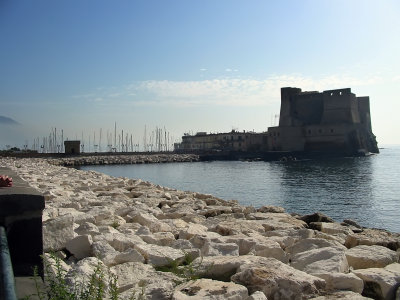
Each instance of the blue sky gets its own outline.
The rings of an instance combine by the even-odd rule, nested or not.
[[[34,137],[48,136],[52,128],[63,129],[68,139],[81,138],[83,131],[85,140],[100,129],[113,131],[114,123],[141,143],[145,124],[149,131],[157,126],[166,128],[175,139],[190,131],[225,132],[233,129],[263,131],[274,122],[272,117],[280,111],[280,87],[295,86],[307,90],[323,90],[350,87],[356,95],[370,95],[373,128],[380,144],[400,144],[400,124],[397,116],[400,109],[397,88],[400,84],[400,1],[321,0],[299,1],[239,1],[231,0],[177,1],[35,0],[0,0],[0,115],[12,118],[19,122],[19,126],[3,126],[0,135],[0,150],[5,144],[15,145],[32,144]]]

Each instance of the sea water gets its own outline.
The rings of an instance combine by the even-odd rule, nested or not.
[[[355,220],[362,226],[386,229],[395,232],[400,232],[400,146],[389,146],[379,150],[380,154],[366,157],[295,161],[285,162],[258,162],[224,161],[184,163],[127,165],[85,166],[80,169],[98,171],[109,175],[143,179],[160,185],[182,190],[208,193],[226,200],[234,199],[243,205],[251,205],[257,207],[265,205],[274,205],[283,207],[290,213],[309,214],[319,211],[338,221],[349,219]]]

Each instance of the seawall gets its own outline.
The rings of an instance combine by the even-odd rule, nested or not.
[[[367,296],[375,298],[394,299],[399,283],[400,266],[399,262],[400,234],[365,228],[350,220],[335,224],[329,217],[319,214],[304,216],[287,214],[281,207],[266,206],[259,208],[239,205],[237,201],[220,199],[211,195],[162,187],[139,179],[117,178],[92,171],[84,171],[63,167],[43,159],[0,158],[0,165],[10,168],[45,196],[46,206],[43,216],[43,248],[46,253],[53,252],[62,259],[62,264],[71,285],[88,277],[99,263],[118,276],[118,284],[121,295],[127,298],[134,292],[138,293],[142,291],[147,299],[338,299],[368,299]],[[172,267],[180,264],[179,272]]]

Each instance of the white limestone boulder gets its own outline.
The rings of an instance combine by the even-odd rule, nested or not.
[[[249,220],[234,219],[226,221],[219,221],[218,224],[208,229],[217,233],[224,236],[242,234],[247,234],[253,232],[257,232],[262,233],[266,232],[263,226],[260,222]],[[209,220],[206,221],[209,222]],[[206,225],[208,224],[203,224]]]
[[[265,232],[277,230],[298,229],[305,228],[307,223],[294,217],[289,214],[285,213],[265,213],[255,212],[257,213],[252,213],[247,216],[248,219],[253,220],[257,220],[264,228]]]
[[[185,254],[187,256],[192,260],[202,255],[200,249],[195,248],[188,240],[178,239],[179,240],[175,240],[175,242],[170,245],[173,248],[182,250]]]
[[[43,223],[43,252],[57,251],[62,250],[65,246],[68,241],[74,238],[75,234],[73,224],[74,226],[74,219],[72,215],[64,215],[66,216],[61,216],[54,219],[51,219]]]
[[[71,253],[79,260],[92,255],[92,251],[91,247],[93,242],[92,237],[89,235],[79,235],[66,243],[65,248]]]
[[[345,245],[348,249],[359,245],[378,245],[383,246],[395,251],[400,247],[400,234],[396,234],[388,232],[383,230],[373,229],[364,229],[363,232],[351,234],[346,237]]]
[[[326,283],[326,290],[334,291],[335,290],[345,290],[350,291],[361,294],[363,290],[364,286],[363,280],[359,278],[359,277],[352,273],[340,273],[336,272],[334,273],[324,273],[312,274],[315,276],[324,279]]]
[[[285,211],[286,210],[282,207],[274,206],[270,206],[266,205],[268,206],[263,206],[257,209],[257,212],[266,213],[284,213]]]
[[[250,267],[244,266],[239,268],[237,273],[231,277],[232,281],[236,283],[241,284],[247,287],[250,293],[257,291],[263,292],[267,298],[274,299],[303,299],[312,295],[318,294],[318,292],[325,284],[324,280],[309,275],[300,271],[295,271],[293,268],[275,260],[268,263]]]
[[[75,233],[79,235],[89,235],[93,236],[101,234],[98,228],[95,224],[87,222],[84,222],[75,229]]]
[[[225,256],[197,258],[193,263],[199,265],[199,271],[201,275],[215,280],[228,281],[230,280],[236,283],[246,286],[251,294],[261,290],[268,298],[275,299],[298,299],[309,297],[318,293],[318,290],[325,287],[325,282],[324,280],[295,269],[273,258],[267,258],[248,255],[235,257],[233,256]]]
[[[169,264],[173,261],[177,260],[181,260],[185,257],[185,253],[181,250],[166,246],[160,246],[151,244],[147,244],[137,244],[134,248],[145,258],[145,262],[154,266],[164,266]]]
[[[329,293],[325,295],[311,298],[308,299],[310,300],[372,300],[372,298],[362,296],[361,294],[350,291],[337,291],[335,292]]]
[[[296,269],[303,271],[309,274],[315,274],[329,272],[336,272],[343,273],[348,272],[349,268],[344,249],[333,247],[324,247],[322,248],[314,249],[296,254],[291,259],[291,266]]]
[[[353,232],[348,226],[344,226],[339,223],[321,222],[320,223],[320,231],[324,233],[332,235],[337,234],[346,234],[344,235],[352,234]]]
[[[369,297],[376,299],[395,299],[396,291],[400,285],[400,264],[394,263],[387,266],[383,268],[378,268],[358,269],[353,271],[354,274],[361,278],[364,282],[364,289],[363,294]]]
[[[95,223],[95,218],[91,215],[87,213],[80,211],[75,210],[77,209],[71,208],[59,208],[58,210],[58,214],[59,216],[72,215],[74,219],[74,223],[79,224],[79,225],[84,223],[87,222],[96,224]]]
[[[247,288],[242,285],[237,284],[230,282],[226,282],[218,281],[210,279],[197,279],[199,280],[190,281],[182,284],[176,287],[172,297],[173,300],[188,300],[193,299],[216,300],[240,300],[248,298],[248,293]]]
[[[140,224],[149,228],[151,232],[170,231],[171,231],[171,227],[167,224],[162,222],[155,217],[154,215],[146,213],[139,213],[133,216],[132,217],[132,221]]]
[[[120,252],[123,252],[129,249],[133,248],[137,245],[142,244],[146,244],[140,237],[135,235],[131,235],[127,236],[118,232],[113,232],[109,233],[104,233],[101,235],[93,237],[93,241],[95,242],[100,241],[105,241],[110,245],[116,250]]]
[[[161,246],[171,246],[175,241],[175,236],[170,232],[155,232],[157,233],[144,235],[139,235],[143,241],[144,241],[149,244],[153,244]]]
[[[143,263],[145,262],[145,258],[142,256],[140,252],[135,249],[129,249],[125,251],[118,253],[114,256],[113,263],[114,264],[120,264],[128,262],[138,262]]]
[[[143,292],[143,298],[156,300],[161,299],[170,299],[174,291],[177,282],[178,282],[182,279],[169,272],[157,272],[151,265],[134,262],[130,262],[117,265],[110,268],[110,271],[114,273],[118,278],[119,291],[122,299],[130,299],[130,298],[134,292],[138,299]]]
[[[256,244],[252,250],[249,253],[257,256],[268,257],[274,258],[284,263],[288,263],[289,261],[289,257],[276,241],[265,239],[261,242]]]
[[[334,247],[340,249],[344,251],[347,249],[346,247],[337,242],[319,238],[306,238],[300,240],[289,247],[285,250],[293,256],[299,253],[312,250],[317,249],[328,247]]]
[[[206,241],[201,249],[201,255],[206,256],[221,256],[219,255],[228,256],[239,256],[239,248],[237,244],[233,243],[218,243],[210,241]]]
[[[43,257],[44,270],[47,277],[48,276],[49,276],[56,281],[57,275],[60,271],[64,273],[67,273],[71,268],[72,267],[65,263],[63,259],[61,259],[55,255],[47,253],[45,253]]]
[[[179,233],[179,238],[181,239],[185,239],[189,240],[191,238],[196,235],[205,235],[208,230],[207,227],[199,224],[188,223],[190,224],[185,228],[182,229]]]
[[[385,247],[377,245],[370,245],[372,246],[364,245],[359,245],[347,250],[346,255],[349,265],[354,269],[376,268],[380,268],[384,267],[389,264],[398,262],[398,253]]]
[[[264,293],[260,291],[257,291],[255,292],[249,296],[246,300],[267,300],[267,298]]]
[[[97,270],[104,275],[101,279],[102,279],[104,286],[107,288],[109,281],[107,268],[102,261],[95,257],[88,257],[83,259],[72,265],[68,272],[65,276],[65,280],[68,285],[72,287],[78,287],[82,285],[88,284],[92,275],[96,273],[96,269]]]

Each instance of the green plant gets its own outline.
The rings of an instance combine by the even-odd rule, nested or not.
[[[174,260],[170,260],[168,264],[164,266],[156,267],[156,271],[166,272],[170,272],[182,278],[183,279],[180,283],[201,278],[200,266],[202,265],[203,257],[199,262],[195,264],[193,257],[189,253],[185,253],[183,260],[178,259]]]
[[[79,282],[74,282],[72,285],[67,282],[66,277],[67,273],[62,266],[61,259],[53,253],[49,253],[49,258],[42,256],[45,268],[45,286],[44,290],[40,287],[39,280],[41,280],[39,276],[37,266],[34,270],[34,276],[37,294],[31,296],[36,296],[41,300],[101,300],[103,299],[120,300],[120,294],[118,286],[118,277],[107,268],[107,273],[100,261],[96,266],[92,274],[85,280],[83,279]],[[145,284],[143,283],[139,285],[141,287],[141,291],[136,299],[136,291],[133,291],[130,300],[140,300],[145,299]],[[23,299],[29,300],[30,296]]]
[[[116,220],[115,220],[109,225],[115,229],[117,229],[120,225],[118,221]]]

